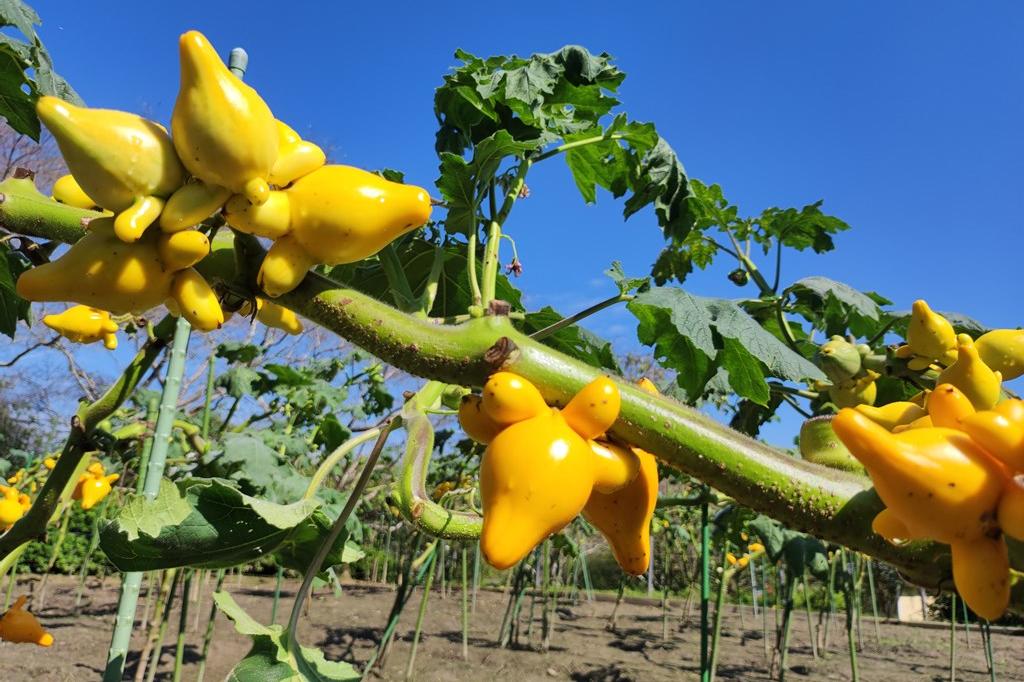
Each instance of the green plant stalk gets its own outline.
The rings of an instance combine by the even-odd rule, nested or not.
[[[957,616],[956,612],[957,604],[957,595],[955,591],[951,595],[951,613],[949,643],[949,678],[950,682],[955,682],[956,678],[956,624]]]
[[[171,348],[166,377],[162,393],[149,460],[146,467],[143,494],[149,500],[155,499],[162,479],[173,423],[177,410],[177,404],[191,330],[190,324],[182,317],[177,320]],[[133,628],[142,572],[130,572],[123,575],[117,615],[104,674],[104,682],[119,682],[122,676],[125,659]]]
[[[311,479],[302,499],[310,499],[314,497],[326,478],[338,462],[360,445],[378,437],[381,431],[378,427],[361,433],[351,438],[337,448],[321,462]]]
[[[159,622],[150,624],[156,631],[156,635],[149,640],[150,654],[149,665],[145,668],[146,676],[146,682],[154,682],[162,653],[163,645],[170,616],[178,590],[181,576],[184,571],[179,569],[170,569],[173,574],[172,582]],[[140,680],[142,669],[141,665],[136,674],[136,681]]]
[[[214,634],[216,617],[218,609],[215,602],[211,602],[207,626],[204,636],[196,678],[196,682],[203,682],[204,678],[209,650],[212,643]],[[213,592],[215,593],[220,591],[223,584],[226,573],[226,569],[221,568],[217,572],[215,586]]]
[[[516,174],[507,191],[501,208],[496,215],[492,215],[485,249],[482,273],[482,305],[486,308],[495,297],[497,277],[499,266],[499,250],[503,225],[507,219],[509,214],[525,183],[525,177],[533,163],[528,159],[523,159],[517,168]]]
[[[473,590],[471,604],[471,612],[475,614],[477,596],[481,580],[481,553],[479,543],[474,543],[474,556],[473,579]]]
[[[710,529],[708,504],[705,500],[701,507],[701,548],[700,552],[701,572],[701,622],[700,645],[700,670],[701,682],[710,682],[710,673],[708,643],[708,630],[709,626],[708,615],[710,592]]]
[[[270,622],[272,624],[276,623],[277,613],[279,606],[284,572],[283,567],[279,566],[277,568],[275,584],[275,588],[271,611]]]
[[[297,638],[297,628],[302,606],[323,563],[331,549],[344,531],[348,519],[351,515],[368,483],[373,470],[388,437],[396,427],[399,419],[392,419],[381,431],[357,481],[351,490],[345,505],[307,569],[294,601],[287,626],[289,652],[295,658],[300,650]],[[301,658],[297,658],[296,663],[301,665]]]
[[[405,672],[405,680],[412,680],[414,670],[416,653],[426,613],[426,608],[430,593],[435,572],[436,572],[434,564],[437,558],[441,543],[439,542],[435,547],[434,551],[431,555],[423,592],[418,612],[408,661]]]
[[[534,332],[529,337],[539,341],[566,327],[573,325],[586,318],[618,303],[631,300],[635,297],[627,294],[618,294],[588,307],[581,311],[570,316],[557,321],[548,326]]]
[[[76,614],[79,609],[84,592],[84,588],[88,572],[89,560],[99,543],[101,522],[105,519],[106,514],[112,495],[107,495],[102,501],[97,513],[94,515],[88,549],[84,556],[80,570],[75,602],[75,606]]]
[[[417,533],[408,559],[404,564],[398,574],[401,578],[387,623],[381,636],[379,645],[364,667],[364,672],[369,671],[378,663],[382,665],[387,655],[394,632],[397,627],[401,614],[412,595],[414,588],[424,580],[427,566],[426,561],[432,553],[437,540],[432,541],[418,559],[414,558],[420,547],[423,535]],[[414,575],[413,569],[417,571]]]
[[[153,445],[154,439],[151,437],[145,440],[142,445],[138,462],[136,488],[136,494],[142,495],[145,483],[145,475]],[[147,403],[146,425],[154,424],[157,418],[159,409],[159,398],[153,398]]]
[[[874,560],[866,559],[866,569],[870,596],[870,600],[874,625],[874,629],[876,637],[876,644],[880,646],[881,642],[879,619],[876,591],[872,565]]]
[[[66,538],[72,510],[71,505],[66,505],[60,513],[62,518],[60,524],[57,536],[54,542],[38,592],[39,593],[33,604],[34,608],[41,612],[45,607],[46,588],[47,586],[48,578],[60,554],[64,542]]]
[[[967,648],[970,649],[971,645],[970,630],[969,617],[966,604],[961,598],[960,602],[962,610],[962,618],[964,626],[965,638]]]
[[[829,563],[829,571],[827,587],[828,593],[828,612],[825,621],[825,631],[822,638],[822,642],[821,653],[823,657],[827,656],[832,621],[836,610],[835,597],[835,584],[836,572],[840,554],[836,552]]]
[[[592,581],[589,569],[588,558],[587,560],[586,552],[581,547],[579,554],[581,571],[583,576],[584,586],[588,602],[592,602],[594,599],[594,594]]]
[[[761,603],[762,621],[762,637],[764,653],[766,663],[770,663],[770,652],[768,632],[768,621],[767,572],[766,567],[767,561],[761,562],[762,599]]]
[[[987,620],[983,622],[983,629],[985,652],[988,665],[988,670],[990,682],[996,682],[996,676],[994,656],[990,624]]]
[[[802,583],[804,599],[804,606],[806,617],[813,658],[818,660],[819,654],[817,644],[817,635],[813,621],[811,611],[811,595],[809,587],[809,577],[806,564],[803,569]]]
[[[174,666],[172,678],[173,682],[180,682],[183,668],[183,660],[188,622],[188,614],[190,595],[192,588],[195,574],[195,570],[191,569],[186,569],[187,571],[183,589],[180,612],[174,662]]]
[[[204,402],[201,417],[201,421],[200,434],[204,441],[209,438],[212,411],[211,406],[215,383],[215,355],[211,355],[208,364],[207,381],[204,396]]]
[[[461,595],[462,599],[461,610],[462,638],[462,659],[468,661],[469,657],[468,644],[469,628],[468,587],[468,552],[464,543],[461,549]]]
[[[794,606],[793,594],[795,587],[795,580],[787,574],[785,591],[786,591],[784,610],[782,616],[782,630],[778,642],[780,649],[780,655],[779,682],[783,682],[787,671],[787,666],[790,638],[792,627],[792,614]]]
[[[418,528],[436,537],[458,540],[473,539],[479,537],[482,526],[482,517],[474,512],[452,511],[433,501],[426,491],[426,480],[434,444],[434,430],[426,412],[435,406],[446,386],[440,382],[432,381],[426,384],[416,396],[405,403],[401,411],[402,420],[407,436],[405,451],[401,464],[398,484],[396,489],[398,506],[404,517]]]
[[[726,591],[728,583],[734,573],[732,567],[726,568],[726,557],[730,543],[726,540],[723,544],[720,562],[722,569],[716,599],[716,607],[712,630],[712,635],[709,666],[709,681],[714,682],[716,676],[717,662],[721,632],[722,612],[724,607]]]
[[[426,318],[429,315],[437,296],[440,280],[443,274],[446,256],[445,250],[440,247],[435,246],[432,261],[431,268],[426,279],[423,290],[418,300],[418,309],[415,315]]]
[[[477,227],[475,224],[470,232],[467,242],[467,268],[470,291],[472,296],[472,302],[473,306],[478,307],[482,305],[482,295],[478,279],[476,251],[477,251]]]
[[[851,678],[854,682],[858,682],[859,678],[857,655],[857,648],[855,640],[855,615],[856,611],[855,600],[855,579],[848,569],[845,550],[840,550],[840,555],[844,570],[843,580],[845,585],[844,593],[846,598],[846,624],[848,649],[851,672]]]
[[[3,608],[5,612],[9,609],[13,590],[17,582],[17,570],[19,561],[21,556],[28,547],[28,543],[25,543],[9,554],[5,561],[9,562],[3,573],[10,571]]]

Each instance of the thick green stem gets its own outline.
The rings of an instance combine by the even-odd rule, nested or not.
[[[701,507],[701,527],[700,531],[701,543],[700,557],[701,567],[700,607],[701,617],[700,652],[700,672],[701,682],[710,682],[710,674],[708,645],[710,584],[710,534],[709,511],[708,504],[705,500]]]
[[[717,593],[711,645],[708,678],[711,682],[715,681],[721,631],[722,613],[725,602],[726,589],[729,581],[734,573],[732,567],[726,567],[726,557],[728,553],[729,544],[727,540],[723,544],[720,565],[722,569]]]
[[[422,292],[419,298],[419,303],[417,315],[423,317],[428,316],[434,304],[438,291],[440,280],[443,274],[446,256],[446,251],[439,246],[435,246],[430,270]]]
[[[191,593],[195,574],[195,570],[191,569],[186,569],[187,573],[183,588],[183,592],[180,611],[173,673],[173,682],[180,682],[183,669],[183,663],[187,626],[188,612]]]
[[[472,305],[478,307],[482,305],[482,295],[478,279],[477,264],[477,244],[478,240],[477,231],[477,227],[475,223],[468,236],[467,251],[467,268],[470,291],[472,298]]]
[[[482,305],[486,308],[495,297],[496,284],[499,265],[499,250],[503,226],[509,214],[525,183],[525,177],[533,163],[528,159],[523,159],[517,169],[515,177],[509,185],[502,205],[496,216],[492,214],[485,249],[482,274]]]
[[[165,462],[171,438],[171,432],[177,409],[177,404],[191,330],[189,323],[183,317],[177,319],[168,365],[166,378],[160,401],[160,405],[142,492],[150,500],[155,499],[163,476]],[[121,595],[119,599],[118,610],[104,674],[104,682],[118,682],[122,676],[126,655],[132,632],[142,576],[142,572],[130,572],[123,575]]]
[[[351,438],[340,446],[321,462],[307,487],[302,499],[310,499],[315,496],[326,477],[339,461],[360,445],[378,437],[380,433],[380,428],[370,429]]]

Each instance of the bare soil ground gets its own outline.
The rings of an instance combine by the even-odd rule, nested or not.
[[[605,629],[612,602],[561,603],[549,652],[540,652],[540,608],[532,632],[532,645],[500,650],[495,643],[507,599],[501,593],[480,591],[471,623],[468,661],[461,660],[460,597],[456,590],[444,598],[436,590],[430,597],[423,637],[417,653],[415,680],[422,682],[461,680],[499,681],[568,680],[598,682],[697,680],[699,629],[697,608],[687,616],[683,603],[672,604],[667,639],[663,639],[661,610],[658,606],[626,603],[620,609],[616,633]],[[52,575],[40,619],[57,640],[51,648],[0,643],[0,680],[7,682],[57,682],[99,679],[108,646],[118,594],[115,579],[108,579],[103,587],[91,581],[86,604],[74,614],[75,580]],[[385,587],[347,584],[340,599],[323,589],[315,597],[301,625],[300,640],[305,644],[323,647],[328,658],[364,663],[377,645],[394,593]],[[948,630],[882,623],[878,642],[871,621],[863,621],[863,650],[859,653],[860,677],[864,681],[948,680]],[[718,679],[750,681],[769,680],[760,620],[746,606],[742,620],[734,607],[724,617]],[[800,612],[794,622],[787,680],[851,680],[842,620],[834,622],[825,658],[813,659],[805,616]],[[206,680],[219,681],[249,649],[249,639],[236,633],[224,616],[219,614]],[[255,578],[229,578],[224,587],[258,620],[269,621],[274,581]],[[1024,636],[997,632],[993,637],[997,676],[1000,681],[1024,680]],[[374,679],[403,680],[419,598],[416,594],[403,616],[396,643],[383,669]],[[957,680],[988,680],[979,632],[973,626],[968,636],[961,631],[957,638]],[[188,631],[183,680],[193,680],[211,598],[206,592],[199,603],[190,604],[190,614],[201,613],[197,629]],[[175,611],[163,648],[156,680],[170,680],[178,615]],[[132,679],[142,643],[139,635],[133,640],[126,679]],[[294,583],[289,584],[278,621],[286,620]],[[19,585],[18,595],[39,586],[32,578]]]

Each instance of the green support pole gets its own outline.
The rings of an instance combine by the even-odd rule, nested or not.
[[[701,506],[701,622],[700,645],[700,660],[701,682],[710,682],[710,673],[708,644],[710,587],[710,538],[709,505],[706,500]]]
[[[153,441],[146,467],[143,494],[152,501],[157,495],[163,475],[173,422],[175,417],[191,328],[187,320],[179,317],[171,347],[166,379],[161,399]],[[125,661],[134,625],[135,615],[143,572],[124,573],[116,620],[103,677],[103,682],[121,682]]]

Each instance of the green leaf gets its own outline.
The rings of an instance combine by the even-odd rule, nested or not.
[[[747,523],[748,529],[759,538],[760,542],[764,545],[766,554],[772,562],[777,562],[783,551],[787,539],[784,530],[780,524],[767,516],[760,515]]]
[[[734,390],[760,404],[766,404],[767,397],[761,384],[765,374],[792,381],[824,378],[824,374],[812,363],[792,350],[762,326],[735,302],[727,299],[698,297],[676,288],[658,287],[640,293],[626,306],[640,322],[637,332],[640,342],[655,348],[655,356],[662,365],[677,370],[677,382],[691,401],[699,398],[719,366],[729,371],[729,380]],[[725,350],[729,340],[735,341]]]
[[[219,479],[190,479],[182,482],[182,490],[164,478],[157,497],[151,501],[142,496],[132,497],[113,520],[101,532],[100,546],[114,565],[121,571],[143,571],[185,566],[208,568],[230,567],[250,562],[271,552],[289,537],[317,508],[319,501],[307,500],[288,505],[279,505],[248,496]]]
[[[843,334],[847,327],[857,336],[871,336],[880,325],[881,312],[877,303],[869,296],[843,283],[822,276],[813,276],[799,280],[786,289],[784,293],[794,295],[798,302],[807,302],[818,314],[809,319],[813,322],[821,322],[827,334]],[[808,297],[814,301],[807,301]]]
[[[823,253],[834,249],[834,243],[830,235],[849,229],[849,225],[840,219],[823,213],[820,208],[823,202],[819,201],[798,210],[794,208],[781,209],[773,207],[765,210],[756,220],[762,233],[757,239],[768,249],[768,238],[774,238],[781,241],[783,245],[802,251],[810,247],[817,253]]]
[[[725,338],[723,347],[719,358],[721,366],[727,371],[729,384],[738,396],[746,398],[759,405],[766,406],[770,396],[770,392],[759,363],[757,359],[749,353],[740,341],[732,338]]]
[[[268,431],[263,430],[240,434],[226,434],[220,447],[211,449],[202,458],[200,468],[195,472],[211,477],[222,478],[234,481],[244,493],[264,497],[276,502],[285,502],[301,498],[310,480],[298,473],[293,466],[268,445],[264,437]],[[309,449],[300,441],[303,454]]]
[[[603,273],[612,279],[615,283],[621,295],[627,295],[638,290],[645,290],[649,287],[650,277],[630,277],[625,274],[620,261],[613,261],[612,266]]]
[[[225,389],[228,395],[236,399],[249,395],[255,395],[263,391],[263,378],[261,374],[251,368],[239,365],[231,367],[224,373],[218,376],[215,381],[216,387]]]
[[[13,339],[16,332],[18,320],[30,321],[30,304],[18,295],[15,288],[16,282],[21,273],[28,269],[28,263],[17,253],[4,244],[0,248],[0,294],[0,332]]]
[[[216,356],[226,359],[230,363],[250,363],[262,355],[263,351],[259,346],[242,342],[231,341],[218,344],[216,351]]]
[[[10,46],[0,44],[0,112],[12,129],[21,134],[27,135],[35,140],[39,139],[40,123],[35,111],[34,100],[22,87],[29,83],[24,72],[24,63]]]
[[[476,228],[477,221],[476,217],[478,202],[476,195],[476,185],[470,165],[460,156],[447,152],[441,153],[440,176],[435,183],[447,205],[445,228],[449,233],[468,235]]]
[[[228,682],[358,682],[362,677],[349,663],[327,661],[320,650],[304,647],[293,655],[288,650],[288,631],[281,625],[275,624],[268,626],[257,623],[227,592],[215,592],[213,598],[218,608],[234,623],[236,631],[251,638],[253,645],[246,657],[236,665],[226,678]]]
[[[275,555],[280,564],[304,574],[329,533],[333,522],[322,510],[318,510],[299,525],[293,533],[278,548]],[[336,565],[355,562],[366,555],[356,543],[349,541],[347,532],[343,532],[339,536],[322,564],[320,578],[326,579],[328,570]]]

